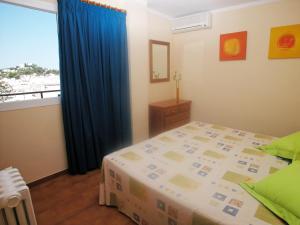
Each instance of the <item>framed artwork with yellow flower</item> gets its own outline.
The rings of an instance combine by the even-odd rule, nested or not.
[[[219,55],[221,61],[238,60],[245,60],[246,58],[247,44],[247,31],[242,31],[240,32],[231,33],[225,34],[221,34],[220,37],[220,51]]]

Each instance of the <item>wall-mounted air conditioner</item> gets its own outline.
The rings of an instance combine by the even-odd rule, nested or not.
[[[185,32],[190,31],[196,30],[203,29],[211,28],[212,22],[212,16],[210,12],[206,12],[204,13],[200,13],[182,17],[176,18],[172,20],[172,29],[173,33]]]

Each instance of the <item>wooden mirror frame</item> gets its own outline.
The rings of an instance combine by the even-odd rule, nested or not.
[[[168,42],[159,41],[155,40],[149,40],[149,53],[150,71],[150,75],[149,73],[150,78],[150,82],[153,83],[166,82],[170,81],[170,43]],[[167,46],[167,58],[168,56],[167,63],[167,78],[158,79],[154,79],[152,75],[153,73],[153,59],[152,61],[153,54],[153,50],[152,45],[154,44]]]

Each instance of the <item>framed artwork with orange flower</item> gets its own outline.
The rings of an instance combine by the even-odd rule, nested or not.
[[[221,34],[220,39],[220,50],[219,54],[220,58],[221,61],[238,60],[244,60],[246,59],[247,41],[247,31],[241,31],[243,32],[238,32],[225,34]]]
[[[275,27],[271,29],[270,39],[269,54],[269,59],[277,59],[296,58],[300,58],[300,23],[295,25],[283,26],[279,27]]]

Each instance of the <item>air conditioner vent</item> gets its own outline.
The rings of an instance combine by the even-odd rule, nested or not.
[[[183,17],[178,17],[180,18],[173,19],[172,24],[172,29],[173,33],[184,32],[185,32],[202,29],[206,29],[211,28],[211,23],[212,17],[211,13],[207,12],[203,13],[201,13]]]

